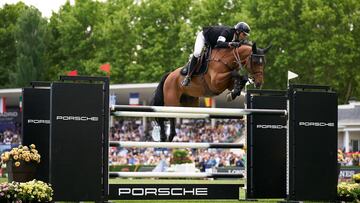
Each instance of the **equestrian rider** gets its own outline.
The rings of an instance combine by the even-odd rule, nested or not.
[[[189,63],[188,67],[187,74],[183,81],[181,82],[182,86],[188,86],[190,82],[192,73],[194,72],[194,68],[197,63],[200,56],[205,45],[209,46],[212,48],[232,48],[230,47],[236,48],[240,46],[244,43],[246,39],[250,34],[250,28],[248,24],[244,22],[238,22],[234,27],[234,28],[226,26],[214,26],[204,27],[202,31],[198,33],[194,47],[193,55]]]

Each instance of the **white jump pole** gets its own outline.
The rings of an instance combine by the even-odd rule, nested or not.
[[[109,173],[110,177],[134,178],[138,177],[139,178],[244,178],[243,174],[229,173],[219,173],[189,172],[111,172]]]
[[[185,113],[175,113],[157,112],[148,112],[130,111],[117,111],[112,113],[112,115],[119,117],[145,117],[172,118],[186,118],[201,119],[205,119],[210,117],[210,115],[208,114],[203,114]]]
[[[115,105],[111,106],[111,111],[120,111],[122,112],[127,111],[150,112],[176,113],[183,113],[202,114],[206,114],[220,116],[236,116],[254,114],[274,114],[287,115],[287,111],[285,110],[273,109],[244,109],[222,108],[211,108],[189,107],[181,107],[159,106],[139,106],[119,105]]]
[[[205,143],[177,142],[134,142],[128,141],[124,142],[120,141],[110,141],[110,146],[128,147],[145,148],[149,147],[158,148],[244,148],[244,144],[232,143]]]

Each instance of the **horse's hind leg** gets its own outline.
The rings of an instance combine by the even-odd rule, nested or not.
[[[193,97],[183,94],[180,99],[180,102],[181,106],[188,107],[192,107],[199,106],[199,98]],[[169,139],[168,137],[169,142],[172,142],[174,137],[176,136],[176,120],[175,118],[171,118],[170,121],[170,132]]]
[[[169,75],[168,79],[164,85],[164,91],[163,89],[164,95],[164,106],[176,106],[174,107],[180,106],[180,97],[182,93],[180,86],[179,86],[182,80],[182,76],[180,75],[180,71],[178,68],[178,70]],[[169,118],[170,124],[170,130],[169,141],[172,141],[175,136],[176,136],[175,125],[175,118]]]
[[[163,118],[155,118],[156,121],[160,128],[160,141],[162,142],[166,142],[167,138],[165,131],[165,123],[164,125],[165,119]]]
[[[176,119],[174,118],[169,119],[170,121],[170,134],[168,140],[170,142],[172,142],[174,137],[176,136],[176,132],[175,128],[176,122],[175,123]]]

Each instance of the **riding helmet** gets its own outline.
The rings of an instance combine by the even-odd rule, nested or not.
[[[250,27],[247,23],[243,22],[240,22],[235,25],[235,29],[238,31],[243,32],[248,36],[250,35]]]

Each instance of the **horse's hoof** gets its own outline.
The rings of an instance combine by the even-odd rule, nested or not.
[[[226,97],[227,102],[229,102],[233,101],[232,93],[231,92],[227,94]]]
[[[168,141],[171,142],[173,141],[173,138],[177,135],[174,135],[170,134],[168,138]]]

